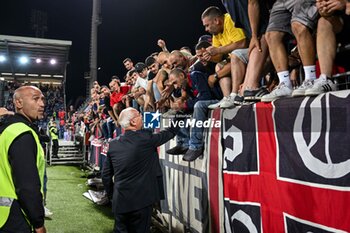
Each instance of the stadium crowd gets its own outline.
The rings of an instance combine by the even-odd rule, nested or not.
[[[233,1],[221,0],[228,13],[223,12],[217,7],[213,6],[206,9],[200,19],[206,32],[210,34],[201,36],[194,47],[194,52],[187,46],[170,51],[162,38],[157,41],[160,51],[156,51],[135,65],[132,59],[126,58],[123,63],[127,71],[124,76],[113,76],[107,85],[95,82],[91,89],[89,102],[79,111],[75,111],[72,105],[65,111],[62,87],[38,84],[46,98],[45,117],[39,125],[46,128],[48,121],[56,121],[60,139],[75,140],[82,141],[85,136],[90,142],[98,140],[99,145],[110,140],[120,133],[118,118],[121,111],[127,107],[133,107],[143,112],[161,112],[163,117],[171,117],[177,113],[186,114],[199,122],[206,120],[210,109],[226,108],[253,103],[259,101],[268,102],[285,97],[312,96],[338,89],[338,85],[332,74],[349,69],[349,63],[345,58],[348,51],[340,49],[349,43],[349,4],[346,0],[290,1]],[[170,154],[184,154],[183,160],[192,161],[202,155],[204,148],[202,127],[193,127],[189,129],[181,129],[177,136],[177,145],[166,152]],[[13,111],[12,94],[19,84],[15,82],[7,85],[8,97],[5,107]]]
[[[228,1],[222,0],[228,13],[223,12],[217,7],[209,7],[203,12],[201,19],[205,30],[212,35],[202,35],[195,46],[194,55],[188,46],[169,51],[164,40],[157,40],[161,51],[156,51],[145,58],[145,61],[135,63],[128,57],[123,62],[127,71],[122,78],[113,76],[107,86],[95,82],[91,90],[91,100],[83,113],[78,114],[79,122],[85,122],[86,128],[94,138],[109,140],[113,137],[113,133],[118,126],[118,117],[122,109],[131,106],[143,112],[161,112],[165,118],[179,113],[191,115],[194,120],[203,121],[208,118],[209,109],[226,108],[263,101],[267,102],[286,97],[313,96],[338,89],[337,81],[332,78],[332,74],[349,69],[349,63],[344,57],[347,52],[336,52],[349,42],[349,2],[342,0],[316,1],[288,1],[288,5],[280,1],[267,1],[267,3],[260,1]],[[190,129],[181,129],[177,137],[177,145],[166,152],[170,154],[184,154],[183,160],[192,161],[202,155],[204,147],[203,140],[203,128],[193,127]],[[244,14],[238,13],[243,9]]]
[[[224,109],[259,102],[268,102],[287,97],[314,96],[339,89],[339,85],[332,75],[349,69],[350,65],[345,58],[349,51],[342,48],[350,42],[349,34],[350,18],[350,3],[345,0],[279,0],[275,1],[243,0],[232,1],[221,0],[228,13],[224,13],[216,6],[209,7],[202,14],[200,19],[208,35],[201,36],[194,47],[194,52],[187,46],[170,51],[162,38],[157,41],[161,51],[156,51],[141,61],[134,63],[131,58],[124,59],[123,63],[127,71],[124,76],[113,76],[107,85],[95,81],[90,91],[90,101],[78,112],[71,106],[64,108],[63,90],[61,86],[45,85],[41,84],[37,85],[46,98],[44,117],[39,124],[42,128],[50,127],[51,137],[55,137],[53,156],[57,158],[58,148],[58,139],[75,140],[84,152],[83,146],[89,146],[89,162],[97,164],[101,167],[103,163],[92,156],[92,151],[99,147],[101,154],[106,155],[109,142],[122,132],[118,120],[122,110],[131,106],[141,112],[160,112],[164,118],[171,118],[177,114],[189,116],[196,121],[204,121],[208,119],[210,109]],[[181,127],[176,138],[176,146],[167,150],[168,154],[176,155],[183,154],[182,160],[190,162],[203,155],[204,147],[203,133],[204,128],[194,124],[192,128]],[[13,110],[13,93],[21,85],[12,81],[5,86],[8,97],[4,107],[9,110]]]

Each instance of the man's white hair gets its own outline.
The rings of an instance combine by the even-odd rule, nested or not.
[[[129,127],[130,126],[130,122],[135,116],[134,111],[138,111],[137,110],[131,107],[125,108],[127,109],[122,110],[119,116],[119,120],[118,121],[121,127],[124,128],[124,129]]]

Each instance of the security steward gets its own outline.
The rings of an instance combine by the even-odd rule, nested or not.
[[[44,112],[44,97],[41,91],[37,87],[31,86],[23,86],[15,90],[14,97],[14,102],[16,114],[7,118],[0,127],[0,227],[0,233],[5,232],[27,233],[31,232],[42,233],[46,232],[44,224],[43,187],[43,182],[45,163],[43,150],[41,146],[36,126],[32,125],[34,121],[42,119]]]
[[[58,140],[58,131],[56,122],[53,122],[51,126],[49,128],[50,135],[52,143],[52,157],[54,158],[58,158],[58,151],[59,147]]]

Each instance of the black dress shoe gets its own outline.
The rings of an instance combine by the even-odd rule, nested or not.
[[[189,149],[183,157],[183,160],[186,161],[190,162],[195,160],[202,155],[204,150],[202,149],[197,150],[193,150]]]
[[[183,147],[178,145],[172,148],[167,150],[166,153],[170,154],[175,155],[185,154],[188,150],[188,148],[187,147]]]

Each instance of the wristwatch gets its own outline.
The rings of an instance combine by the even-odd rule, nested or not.
[[[215,72],[214,77],[215,79],[219,79],[219,76],[217,72]]]

